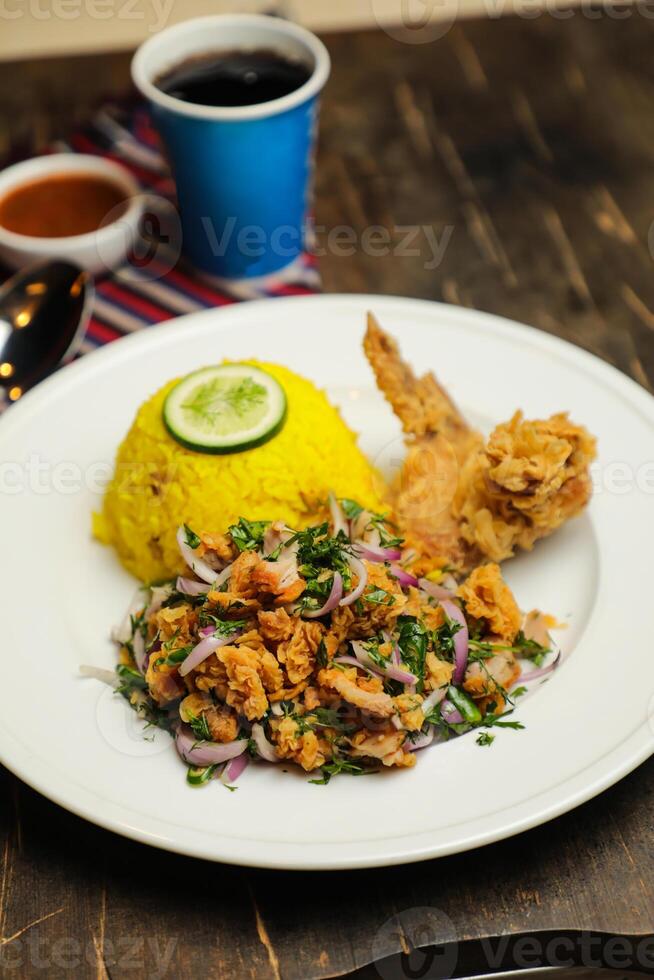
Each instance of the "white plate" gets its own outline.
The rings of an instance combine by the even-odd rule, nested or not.
[[[401,298],[334,296],[257,302],[194,315],[120,341],[63,370],[15,406],[0,421],[2,680],[0,687],[0,760],[44,795],[95,823],[146,843],[208,859],[275,868],[326,869],[389,865],[439,856],[485,844],[540,824],[594,796],[646,759],[654,749],[651,646],[654,461],[654,401],[630,380],[585,352],[542,333],[478,312]],[[523,609],[537,605],[570,622],[559,638],[567,660],[516,712],[526,731],[498,731],[492,748],[477,747],[474,734],[422,752],[415,770],[358,778],[336,778],[325,788],[273,766],[250,767],[232,794],[216,783],[200,791],[190,788],[167,734],[145,742],[126,704],[96,682],[76,676],[80,662],[112,667],[115,655],[106,635],[132,595],[133,583],[110,552],[91,540],[89,513],[101,503],[96,484],[142,400],[170,377],[224,357],[256,357],[280,361],[326,387],[360,435],[363,448],[389,470],[402,458],[398,425],[376,390],[360,347],[366,309],[374,309],[417,369],[433,368],[472,418],[488,428],[520,407],[534,417],[565,409],[599,436],[600,458],[595,471],[597,490],[589,511],[529,554],[505,566]]]

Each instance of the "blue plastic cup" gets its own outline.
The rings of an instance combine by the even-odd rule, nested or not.
[[[276,273],[292,264],[303,251],[312,180],[319,95],[330,74],[330,60],[326,48],[316,36],[298,25],[273,17],[258,15],[216,15],[183,22],[154,35],[138,49],[132,62],[132,79],[149,102],[155,123],[165,145],[177,187],[184,251],[197,268],[225,280],[251,279]],[[304,61],[313,71],[308,81],[294,92],[269,102],[241,107],[215,107],[187,103],[162,92],[154,83],[163,73],[190,58],[216,52],[254,49],[275,50],[288,57]]]

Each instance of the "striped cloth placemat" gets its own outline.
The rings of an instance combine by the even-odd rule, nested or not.
[[[137,262],[130,262],[96,282],[96,294],[92,314],[78,356],[135,331],[186,314],[249,299],[310,294],[320,290],[320,280],[315,258],[307,253],[282,274],[251,283],[246,280],[228,289],[192,267],[174,252],[166,253],[165,246],[157,248],[156,255],[142,269]],[[111,103],[103,106],[90,122],[72,134],[67,142],[59,141],[49,148],[49,152],[79,152],[103,156],[124,165],[137,180],[143,192],[158,196],[171,204],[175,202],[175,187],[160,148],[160,144],[145,105],[141,103]],[[0,388],[0,410],[7,407],[6,397]]]

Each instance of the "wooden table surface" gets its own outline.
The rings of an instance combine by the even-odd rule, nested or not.
[[[326,289],[404,294],[447,301],[507,315],[572,340],[614,364],[649,389],[654,381],[654,272],[648,239],[654,209],[654,22],[633,9],[625,19],[587,10],[566,20],[547,16],[458,23],[438,42],[408,46],[380,32],[327,37],[335,68],[323,105],[316,222],[328,229],[347,224],[358,233],[379,224],[399,243],[404,225],[432,225],[439,239],[448,225],[450,238],[439,266],[429,269],[431,255],[327,255],[320,261]],[[457,940],[461,954],[482,937],[588,930],[641,937],[654,935],[654,760],[594,801],[539,829],[480,851],[404,868],[348,873],[271,873],[216,866],[148,849],[86,824],[36,794],[4,771],[0,776],[0,976],[279,978],[305,980],[346,974],[415,940],[416,921],[429,924],[434,938]],[[0,111],[4,141],[21,141],[24,153],[83,118],[99,95],[128,85],[128,56],[117,56],[0,66]],[[398,914],[403,928],[383,925]]]

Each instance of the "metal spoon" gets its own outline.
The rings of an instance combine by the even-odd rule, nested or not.
[[[83,336],[89,317],[94,291],[90,274],[72,263],[65,261],[46,261],[19,271],[0,288],[0,387],[6,389],[10,401],[16,401],[30,388],[51,373],[64,358],[75,352]]]

